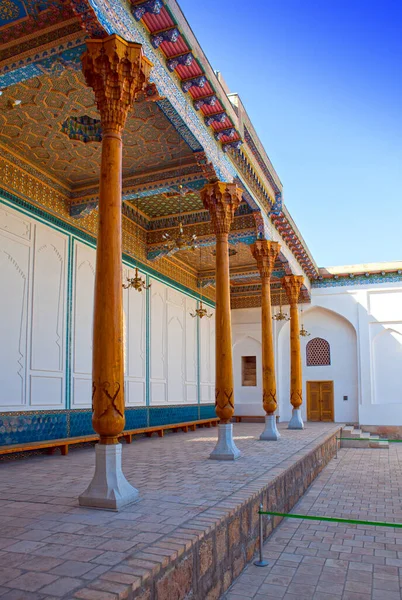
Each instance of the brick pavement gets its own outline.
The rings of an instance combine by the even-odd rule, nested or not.
[[[250,562],[222,600],[271,600],[275,599],[292,600],[400,600],[402,596],[402,529],[333,524],[315,521],[300,521],[285,519],[274,531],[264,545],[264,557],[271,563],[265,568],[258,568]],[[390,450],[366,449],[341,449],[338,460],[333,460],[328,464],[293,510],[294,513],[397,522],[402,523],[402,447],[398,444],[390,444]]]
[[[289,431],[281,427],[283,436],[277,443],[264,443],[256,440],[264,424],[235,424],[235,440],[243,455],[240,460],[231,464],[206,460],[216,441],[216,429],[200,430],[186,434],[169,434],[163,438],[142,438],[123,448],[123,465],[126,476],[140,491],[141,501],[119,513],[78,508],[77,498],[91,479],[94,467],[94,450],[90,448],[72,450],[67,457],[42,455],[0,463],[0,600],[52,600],[63,598],[90,600],[113,600],[131,597],[149,575],[154,575],[172,560],[179,557],[209,529],[262,487],[318,445],[334,430],[334,424],[308,424],[306,431]]]

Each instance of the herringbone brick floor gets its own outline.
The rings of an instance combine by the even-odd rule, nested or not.
[[[270,563],[268,567],[262,568],[249,564],[225,596],[223,600],[400,600],[402,596],[402,529],[325,523],[325,522],[285,519],[269,538],[264,547],[264,556]],[[294,509],[294,513],[402,523],[402,448],[400,444],[390,444],[390,449],[341,449],[338,460],[332,460]]]
[[[77,497],[84,491],[92,477],[94,468],[94,450],[90,448],[72,450],[68,456],[36,456],[18,461],[2,462],[0,468],[0,600],[53,600],[57,599],[114,600],[127,597],[127,587],[134,589],[144,575],[153,572],[184,551],[189,543],[217,519],[217,515],[224,515],[314,448],[322,438],[338,428],[332,423],[309,423],[305,431],[288,431],[285,424],[281,425],[282,437],[279,442],[267,443],[257,440],[264,424],[241,424],[234,425],[235,439],[243,458],[231,464],[207,460],[216,442],[217,432],[215,428],[167,435],[163,438],[139,439],[123,448],[123,467],[127,479],[139,489],[141,497],[139,502],[118,513],[78,508]]]

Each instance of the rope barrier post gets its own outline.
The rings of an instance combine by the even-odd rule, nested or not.
[[[338,457],[338,439],[339,438],[335,437],[336,443],[336,452],[335,459],[339,458]]]
[[[268,566],[269,563],[263,559],[263,516],[262,512],[263,510],[263,506],[261,503],[259,509],[259,560],[254,561],[254,565],[259,567],[263,567]]]

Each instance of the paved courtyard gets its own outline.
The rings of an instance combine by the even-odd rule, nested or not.
[[[231,464],[206,460],[215,444],[217,429],[199,429],[195,432],[170,434],[162,438],[143,438],[123,447],[123,463],[126,476],[140,491],[141,501],[119,513],[78,508],[77,499],[92,477],[94,466],[94,448],[73,449],[67,457],[41,455],[19,460],[0,462],[0,600],[51,600],[55,598],[79,598],[85,600],[113,600],[126,597],[126,591],[140,586],[142,578],[154,573],[175,556],[180,556],[207,528],[309,451],[336,429],[334,424],[308,424],[306,431],[289,431],[281,425],[282,437],[278,442],[263,443],[256,439],[264,425],[260,424],[235,424],[235,441],[243,454],[241,459]]]
[[[274,531],[264,546],[264,557],[269,560],[269,567],[259,568],[249,564],[225,596],[224,600],[347,600],[400,600],[402,596],[402,529],[323,523],[316,521],[299,521],[287,519]],[[372,520],[397,522],[402,523],[402,447],[398,444],[390,444],[390,450],[368,449],[341,449],[338,460],[332,460],[318,477],[308,491],[294,508],[294,513]]]

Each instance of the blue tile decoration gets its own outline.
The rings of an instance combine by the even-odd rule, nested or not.
[[[198,420],[198,405],[193,405],[179,406],[158,407],[149,407],[150,416],[149,425],[154,426],[170,424],[196,420]]]
[[[200,420],[204,419],[213,418],[217,416],[215,410],[215,405],[213,404],[208,404],[206,405],[200,405]]]
[[[126,422],[125,429],[128,430],[147,427],[147,408],[135,408],[133,409],[126,409],[125,414]]]
[[[336,275],[326,278],[321,277],[311,282],[311,287],[314,288],[348,286],[369,285],[387,283],[398,283],[402,282],[402,270],[397,270],[393,272],[367,273],[364,275],[359,274],[355,275],[352,273],[348,275]]]
[[[11,414],[0,415],[0,445],[5,445],[25,443],[44,440],[63,438],[67,437],[68,432],[67,427],[67,412],[60,413],[48,413],[44,412],[42,413],[10,415]]]
[[[90,410],[86,411],[80,411],[72,411],[69,413],[70,419],[70,433],[69,437],[75,437],[85,435],[90,435],[95,433],[92,426],[92,413]]]
[[[5,445],[25,443],[70,437],[74,437],[93,434],[92,421],[92,414],[90,410],[66,410],[52,412],[0,413],[0,446]],[[127,408],[125,412],[126,420],[125,430],[144,428],[148,426],[148,417],[150,426],[166,425],[216,417],[214,404],[202,405],[182,405],[151,407]]]

